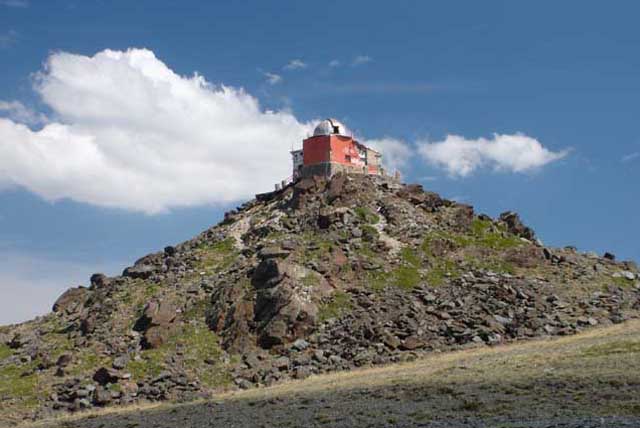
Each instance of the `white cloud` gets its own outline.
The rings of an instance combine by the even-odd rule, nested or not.
[[[364,55],[358,55],[353,59],[352,64],[354,66],[356,66],[368,63],[372,61],[373,60],[370,56]]]
[[[283,79],[281,75],[275,74],[276,73],[265,72],[264,74],[266,78],[268,83],[271,85],[275,85],[282,82]]]
[[[0,100],[0,115],[4,113],[10,118],[15,121],[32,125],[35,125],[45,123],[47,120],[46,116],[42,113],[36,112],[28,108],[18,101],[13,101],[9,102]]]
[[[284,66],[284,69],[289,70],[293,70],[306,68],[307,66],[308,65],[301,60],[299,59],[291,59],[288,64]]]
[[[634,160],[638,158],[640,158],[640,152],[633,152],[635,153],[631,153],[622,157],[621,161],[624,162],[629,162]]]
[[[56,260],[44,257],[28,255],[10,250],[0,250],[0,295],[7,297],[0,300],[0,325],[20,322],[49,312],[56,298],[69,287],[81,285],[88,285],[90,275],[96,272],[103,272],[107,274],[113,274],[121,268],[119,263],[88,265],[74,261],[62,260]]]
[[[482,138],[471,140],[455,135],[448,135],[443,142],[418,142],[419,151],[423,158],[431,164],[445,169],[452,176],[467,176],[480,168],[487,167],[499,171],[517,172],[517,173],[530,171],[562,158],[567,155],[568,151],[553,152],[544,147],[538,140],[522,134],[507,135],[495,134],[492,139]]]
[[[409,160],[413,154],[412,148],[406,142],[391,138],[381,138],[383,139],[365,140],[364,144],[382,153],[383,166],[387,169],[388,172],[393,174],[396,171],[400,171],[407,166]]]
[[[0,5],[10,7],[14,7],[25,8],[29,6],[29,4],[28,0],[0,0]]]
[[[36,132],[14,120],[0,119],[0,188],[10,185],[21,186],[51,201],[66,198],[96,205],[156,213],[172,207],[231,202],[252,196],[254,192],[271,190],[273,184],[290,175],[290,148],[298,145],[312,127],[297,121],[290,112],[263,111],[254,97],[237,88],[211,85],[200,76],[185,77],[177,75],[147,49],[131,49],[125,52],[105,50],[91,57],[60,52],[52,54],[37,79],[36,90],[58,119]]]
[[[339,60],[335,59],[333,60],[331,60],[328,65],[331,67],[337,67],[341,65],[341,62]]]

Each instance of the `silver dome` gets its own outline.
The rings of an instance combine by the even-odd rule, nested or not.
[[[313,136],[330,135],[347,135],[347,129],[342,123],[337,120],[332,118],[328,118],[320,122],[317,126],[314,131]]]

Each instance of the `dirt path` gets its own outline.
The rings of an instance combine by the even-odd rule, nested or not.
[[[558,339],[433,355],[410,363],[327,375],[265,388],[221,395],[210,401],[177,405],[162,405],[78,416],[34,425],[45,428],[73,428],[276,427],[517,427],[640,427],[640,320],[593,330],[580,335]]]

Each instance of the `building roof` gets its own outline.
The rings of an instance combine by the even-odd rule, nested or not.
[[[319,123],[316,127],[314,131],[313,136],[329,135],[342,135],[347,136],[348,132],[347,128],[340,122],[338,120],[331,118],[327,118]]]

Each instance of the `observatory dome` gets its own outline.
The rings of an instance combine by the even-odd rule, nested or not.
[[[332,118],[328,118],[320,122],[316,127],[312,136],[331,135],[347,135],[347,130],[345,126],[337,120]]]

